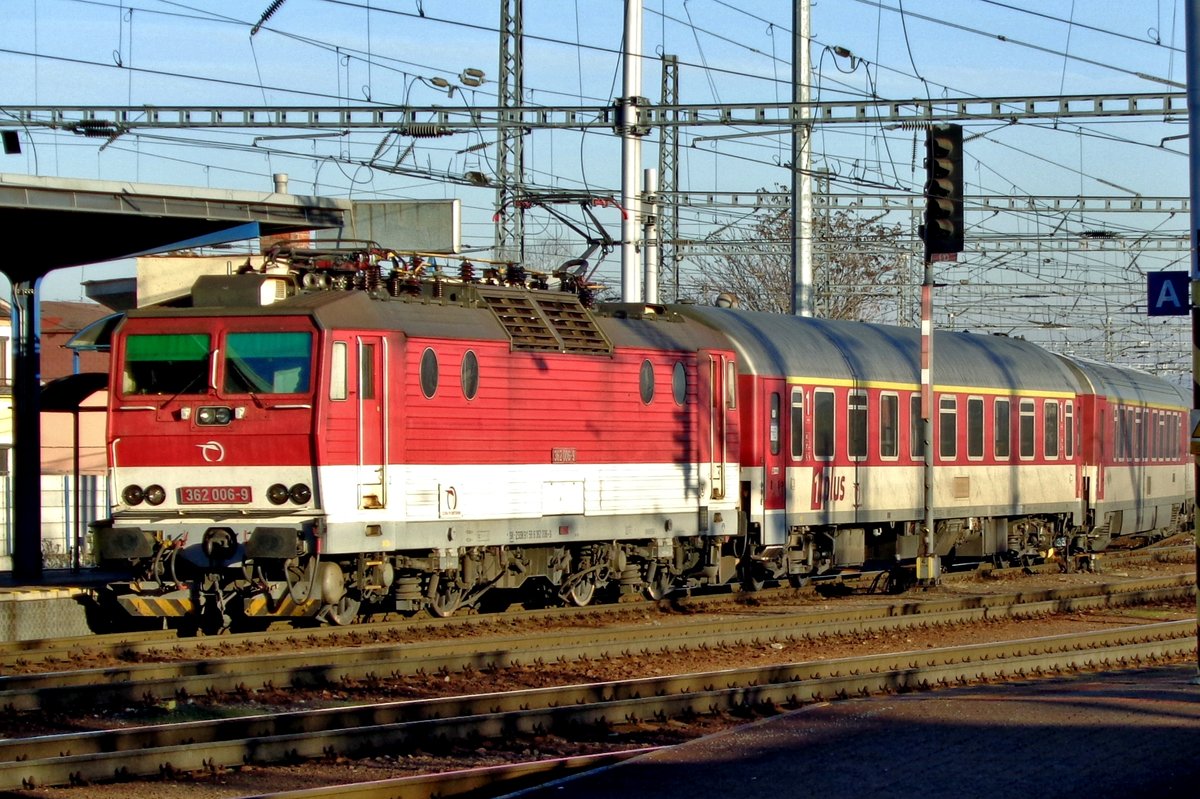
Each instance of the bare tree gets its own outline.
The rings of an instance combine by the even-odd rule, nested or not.
[[[901,225],[884,223],[884,214],[866,215],[851,207],[838,209],[814,219],[813,276],[817,315],[829,318],[881,321],[895,321],[910,252]],[[713,253],[695,258],[700,268],[688,276],[682,289],[685,298],[709,304],[721,293],[732,294],[744,309],[790,314],[792,297],[791,216],[786,187],[780,187],[778,192],[759,191],[759,202],[747,225],[722,229],[706,239]]]

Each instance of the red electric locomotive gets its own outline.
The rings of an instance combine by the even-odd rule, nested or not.
[[[319,616],[337,624],[352,621],[363,608],[444,613],[478,602],[487,590],[532,584],[578,605],[611,588],[662,595],[692,571],[727,580],[738,507],[738,433],[732,352],[720,333],[662,309],[614,307],[603,313],[591,313],[574,290],[529,291],[510,269],[506,285],[472,280],[419,279],[411,265],[397,260],[318,258],[287,271],[200,278],[187,308],[148,308],[130,312],[113,337],[108,444],[116,503],[111,519],[96,527],[96,545],[103,562],[132,564],[138,580],[113,587],[117,601],[134,616],[176,617],[220,626],[237,617]]]
[[[899,328],[687,306],[607,304],[592,309],[589,293],[571,274],[532,278],[514,266],[477,279],[468,265],[453,280],[386,253],[300,254],[265,270],[197,280],[188,306],[131,310],[114,335],[108,419],[113,515],[95,526],[96,551],[104,564],[128,569],[132,578],[110,585],[110,596],[127,614],[219,629],[235,620],[315,617],[341,624],[373,611],[452,613],[498,589],[532,588],[554,600],[584,605],[600,594],[643,592],[657,598],[679,587],[811,577],[870,567],[910,566],[925,540],[916,332]],[[1180,527],[1191,520],[1191,478],[1183,441],[1187,399],[1171,384],[1132,371],[1060,358],[1028,343],[1003,337],[942,333],[935,335],[935,549],[945,559],[1038,557],[1055,544],[1082,551],[1101,549],[1111,536]]]

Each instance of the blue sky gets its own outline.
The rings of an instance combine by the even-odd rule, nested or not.
[[[0,110],[10,105],[404,105],[494,106],[499,4],[493,0],[286,0],[255,36],[249,34],[269,0],[3,0],[6,24],[0,28]],[[1185,68],[1182,0],[820,0],[812,9],[815,99],[1035,96],[1181,91]],[[253,142],[256,132],[144,131],[109,143],[43,127],[23,131],[24,153],[0,159],[2,172],[238,189],[268,189],[273,172],[288,172],[293,192],[359,198],[462,198],[466,210],[465,239],[473,247],[491,244],[494,191],[449,184],[438,176],[494,171],[491,148],[469,149],[493,141],[488,130],[411,143],[372,130],[339,136]],[[1186,132],[1185,119],[1018,122],[980,120],[967,123],[967,192],[997,196],[1187,194],[1186,141],[1163,141]],[[646,0],[644,96],[659,98],[659,53],[680,58],[680,101],[706,104],[786,101],[790,96],[792,4],[786,0]],[[620,0],[525,0],[525,81],[528,105],[608,105],[622,93],[619,51],[624,13]],[[821,126],[814,137],[814,165],[831,173],[840,192],[919,192],[923,176],[918,132],[871,124]],[[788,182],[786,136],[695,141],[722,131],[694,129],[681,132],[680,189],[699,192],[747,192]],[[546,189],[620,193],[619,145],[613,135],[534,130],[525,140],[529,180]],[[975,215],[972,227],[983,236],[1013,231],[1031,234],[1062,219]],[[546,249],[567,258],[584,245],[552,220],[534,215],[527,232],[551,240]],[[1187,231],[1186,219],[1127,217],[1077,221],[1082,226],[1154,227],[1160,234]],[[681,232],[697,236],[734,218],[725,210],[686,215]],[[488,80],[479,88],[461,87],[450,96],[429,82],[436,77],[454,82],[467,66],[485,71]],[[78,270],[46,279],[46,296],[78,299]],[[1120,270],[1129,264],[1067,254],[1085,269]],[[363,166],[382,148],[378,163],[404,165],[406,174]],[[84,279],[108,277],[111,267],[84,269]],[[653,136],[647,139],[647,166],[656,158]],[[600,217],[616,234],[616,212]],[[1149,267],[1160,268],[1178,256],[1168,253]]]

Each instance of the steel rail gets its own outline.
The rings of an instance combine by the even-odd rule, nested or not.
[[[358,645],[380,636],[463,628],[474,629],[500,625],[514,620],[537,619],[554,620],[613,615],[654,607],[657,603],[639,600],[605,605],[510,611],[502,614],[463,615],[444,618],[400,618],[357,624],[347,627],[307,627],[191,638],[181,637],[175,631],[155,630],[0,642],[0,669],[38,661],[57,660],[73,661],[100,654],[116,658],[134,659],[170,649],[175,656],[190,651],[222,650],[249,641],[276,642],[294,645],[299,638],[311,645],[339,641],[346,645]],[[693,609],[722,605],[749,596],[766,599],[795,593],[795,589],[785,587],[746,592],[685,595],[663,601]],[[1173,553],[1191,557],[1195,551],[1192,545],[1100,553],[1104,570],[1121,563],[1168,557]],[[985,570],[994,575],[1029,570],[1039,573],[1059,571],[1058,563],[1049,563],[1026,567],[1008,567]],[[879,573],[870,572],[841,575],[822,580],[820,584],[855,582],[859,584]],[[944,573],[943,580],[949,582],[973,578],[980,570]]]
[[[469,740],[592,728],[601,730],[646,719],[665,719],[749,709],[774,710],[815,701],[1089,669],[1125,667],[1166,659],[1195,657],[1196,622],[1188,620],[1087,633],[902,653],[555,688],[301,712],[251,718],[32,738],[6,742],[0,748],[0,789],[96,781],[321,758],[335,755],[350,757],[449,740]],[[235,739],[203,740],[204,735],[218,729],[234,731]]]
[[[468,794],[479,795],[481,791],[493,796],[498,789],[509,793],[567,777],[582,772],[614,765],[619,762],[656,751],[663,747],[647,747],[636,749],[460,770],[314,788],[290,790],[248,797],[243,799],[325,799],[330,796],[339,799],[441,799]]]
[[[0,706],[11,711],[65,711],[120,702],[160,702],[191,696],[344,685],[356,681],[369,682],[406,675],[493,669],[531,664],[616,658],[642,653],[744,646],[837,636],[851,632],[879,631],[964,623],[1188,598],[1194,594],[1194,574],[1104,587],[1098,592],[1083,593],[1084,587],[996,597],[969,597],[914,606],[867,608],[840,614],[789,613],[728,618],[717,621],[683,621],[646,627],[574,630],[479,640],[457,640],[272,653],[201,661],[135,664],[123,667],[0,677]]]

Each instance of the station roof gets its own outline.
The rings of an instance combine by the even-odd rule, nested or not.
[[[0,270],[13,282],[34,280],[58,268],[90,264],[161,251],[313,229],[340,227],[351,202],[346,200],[265,192],[206,189],[165,185],[43,177],[0,173],[0,216],[6,230],[13,232]]]
[[[56,269],[97,263],[146,254],[301,231],[342,226],[350,201],[267,192],[253,192],[4,174],[0,173],[0,226],[8,233],[7,250],[0,269],[13,285],[15,301],[37,308],[36,281]],[[14,337],[21,341],[15,349],[13,391],[15,424],[22,433],[14,439],[13,574],[32,581],[41,577],[40,438],[39,335],[37,313],[14,314]],[[80,401],[82,393],[92,389],[85,378],[75,378],[46,397],[56,407]],[[25,320],[16,330],[18,317]]]

